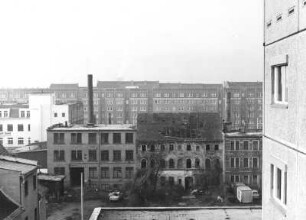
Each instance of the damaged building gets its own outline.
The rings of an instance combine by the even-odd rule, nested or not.
[[[222,126],[221,119],[218,113],[159,113],[147,114],[146,113],[138,115],[137,130],[137,166],[139,170],[154,168],[158,167],[158,170],[160,170],[158,183],[162,186],[166,184],[173,185],[181,185],[186,189],[190,189],[200,185],[205,185],[218,184],[222,181],[223,153],[223,149]]]

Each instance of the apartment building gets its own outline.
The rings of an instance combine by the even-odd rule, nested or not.
[[[98,124],[89,126],[79,125],[64,126],[56,125],[50,127],[47,131],[48,139],[47,141],[48,173],[58,175],[66,175],[64,182],[65,186],[76,186],[80,185],[81,173],[84,173],[84,181],[87,186],[106,190],[123,187],[125,183],[132,181],[135,172],[136,160],[136,150],[135,146],[136,138],[136,129],[131,125],[104,125]]]
[[[46,219],[44,201],[40,198],[38,194],[37,179],[37,162],[20,158],[0,155],[0,187],[1,185],[0,191],[5,195],[12,201],[16,208],[18,212],[17,219],[28,220],[42,220]]]
[[[221,119],[218,113],[155,113],[151,114],[147,113],[138,114],[137,133],[137,168],[140,170],[146,170],[150,171],[151,168],[156,168],[161,171],[159,175],[160,177],[158,181],[161,187],[166,184],[173,185],[181,185],[186,189],[190,189],[205,184],[218,184],[222,182],[223,149],[222,132],[222,126]]]
[[[233,131],[252,130],[262,130],[262,82],[224,82],[224,102],[225,110],[223,116],[226,122],[230,124],[229,130]]]
[[[229,185],[233,183],[240,182],[244,183],[252,188],[261,189],[262,187],[262,132],[229,132],[224,134],[224,178],[225,182]]]
[[[265,58],[264,63],[265,67],[264,78],[264,114],[263,147],[263,219],[289,219],[291,220],[306,219],[306,214],[305,210],[306,202],[305,170],[306,162],[306,129],[306,108],[305,104],[306,92],[305,88],[306,56],[306,0],[290,0],[286,1],[270,0],[265,0],[264,3],[264,46]]]

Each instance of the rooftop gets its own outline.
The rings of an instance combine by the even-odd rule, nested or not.
[[[225,137],[262,137],[262,132],[258,132],[260,131],[256,132],[232,132],[224,133]]]
[[[23,212],[19,204],[18,204],[13,200],[5,193],[4,193],[2,189],[0,187],[0,205],[1,203],[0,210],[0,219],[15,219],[14,217],[20,216],[18,215],[22,212]]]
[[[25,174],[37,168],[37,162],[35,161],[19,158],[15,157],[0,155],[0,169],[9,170],[20,172],[23,174]]]
[[[4,146],[0,144],[0,155],[10,156],[8,155],[10,155],[8,151],[3,147]]]
[[[134,131],[136,130],[136,126],[135,125],[127,124],[114,124],[110,125],[102,124],[95,124],[94,126],[82,125],[70,125],[66,127],[64,125],[58,124],[48,128],[48,131]]]
[[[54,175],[44,174],[40,174],[37,176],[38,180],[48,181],[52,181],[56,182],[61,181],[65,178],[65,175]]]

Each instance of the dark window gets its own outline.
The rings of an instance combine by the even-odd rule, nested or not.
[[[122,178],[122,168],[120,167],[114,167],[113,170],[113,178]]]
[[[191,159],[187,159],[186,162],[186,168],[191,168],[192,166],[192,164]]]
[[[82,133],[71,133],[71,144],[82,144]]]
[[[113,143],[116,144],[121,144],[121,133],[113,133]]]
[[[82,150],[72,150],[71,153],[71,160],[74,161],[81,161],[82,159]]]
[[[131,144],[134,143],[133,136],[134,138],[133,133],[127,133],[125,134],[126,142],[127,144]]]
[[[174,146],[175,145],[171,144],[169,146],[169,151],[173,151],[174,150]]]
[[[97,134],[95,133],[88,133],[88,144],[96,144],[97,142],[97,138],[96,140]]]
[[[97,151],[95,150],[89,150],[88,152],[89,158],[88,156],[89,160],[90,161],[96,161],[97,159]]]
[[[62,117],[65,117],[65,113],[62,113]]]
[[[236,150],[239,150],[239,143],[240,145],[239,141],[236,141]]]
[[[7,127],[7,131],[13,131],[13,125],[12,124],[8,124]]]
[[[24,143],[24,139],[22,138],[18,138],[18,145],[23,145]]]
[[[97,179],[98,178],[97,171],[97,167],[89,167],[89,178],[92,179]]]
[[[38,212],[36,207],[34,210],[34,220],[38,220]]]
[[[126,179],[131,179],[133,177],[134,173],[134,168],[132,167],[126,167],[125,176]]]
[[[234,168],[235,166],[235,158],[231,158],[230,162],[231,166],[229,167]]]
[[[253,168],[258,168],[258,158],[253,158]]]
[[[0,124],[0,131],[3,131],[3,126],[4,125]]]
[[[196,146],[196,151],[200,151],[200,146]]]
[[[253,141],[253,149],[254,151],[258,151],[258,141]]]
[[[28,181],[26,180],[24,184],[24,191],[26,197],[28,194]]]
[[[211,169],[211,161],[208,159],[205,160],[205,165],[206,169]]]
[[[146,145],[141,145],[141,147],[142,151],[146,151]]]
[[[160,164],[161,169],[162,168],[166,168],[166,161],[163,159],[161,159]]]
[[[54,133],[53,136],[54,140],[54,144],[64,144],[65,143],[64,140],[64,133]]]
[[[249,164],[249,162],[248,158],[244,158],[243,162],[244,164],[244,168],[248,168]]]
[[[244,141],[244,150],[248,150],[248,144],[249,142],[248,141]]]
[[[187,146],[187,151],[191,151],[191,145],[189,143]]]
[[[235,163],[236,161],[236,168],[239,168],[240,166],[240,159],[238,158],[237,157]]]
[[[23,124],[18,124],[18,131],[24,131],[24,127]]]
[[[169,168],[174,168],[175,166],[174,160],[172,159],[170,159],[169,162]]]
[[[126,150],[126,161],[133,161],[133,150]]]
[[[235,181],[235,177],[236,176],[232,175],[231,175],[230,179],[231,177],[231,182],[234,182]]]
[[[257,185],[258,178],[257,175],[253,175],[253,184],[256,184]]]
[[[65,161],[65,151],[63,150],[54,150],[54,161]]]
[[[151,159],[150,164],[151,168],[154,168],[155,166],[155,160],[153,159]]]
[[[219,145],[215,145],[215,151],[218,151],[219,149]]]
[[[278,167],[277,170],[277,174],[276,172],[277,176],[277,185],[276,183],[277,189],[276,194],[277,198],[281,200],[282,196],[282,192],[281,194],[282,188],[281,190],[282,186],[282,173],[280,169]]]
[[[239,175],[236,175],[235,178],[235,182],[239,182],[240,180]]]
[[[32,130],[30,129],[31,127],[29,123],[28,126],[28,131]]]
[[[54,117],[57,117],[57,113],[54,113]]]
[[[142,159],[141,164],[141,168],[146,168],[147,167],[147,163],[146,159]]]
[[[197,157],[195,160],[195,168],[200,168],[200,161]]]
[[[155,145],[151,145],[150,147],[150,151],[153,152],[155,151]]]
[[[109,151],[107,150],[102,150],[101,153],[101,161],[109,161]]]
[[[65,175],[65,167],[54,167],[54,175]]]
[[[209,151],[210,149],[210,145],[206,145],[206,151]]]
[[[169,177],[169,185],[172,186],[174,185],[174,177]]]
[[[36,182],[37,184],[36,180],[37,181],[36,179],[36,175],[33,175],[33,189],[36,190],[36,184],[37,186]]]
[[[120,161],[121,159],[121,151],[119,150],[114,150],[113,153],[113,161]]]
[[[232,151],[235,150],[234,147],[234,141],[232,141],[230,142],[231,146],[230,144],[231,148]]]
[[[109,179],[110,177],[109,167],[101,167],[101,179]]]
[[[102,133],[101,136],[101,144],[108,144],[109,142],[109,134],[107,133]]]

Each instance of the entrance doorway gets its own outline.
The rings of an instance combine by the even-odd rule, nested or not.
[[[193,188],[193,178],[191,177],[185,177],[185,190],[189,190]]]
[[[70,168],[70,183],[72,187],[75,186],[80,186],[81,184],[81,173],[83,173],[83,183],[84,181],[84,168],[80,167],[72,167],[74,168]]]

